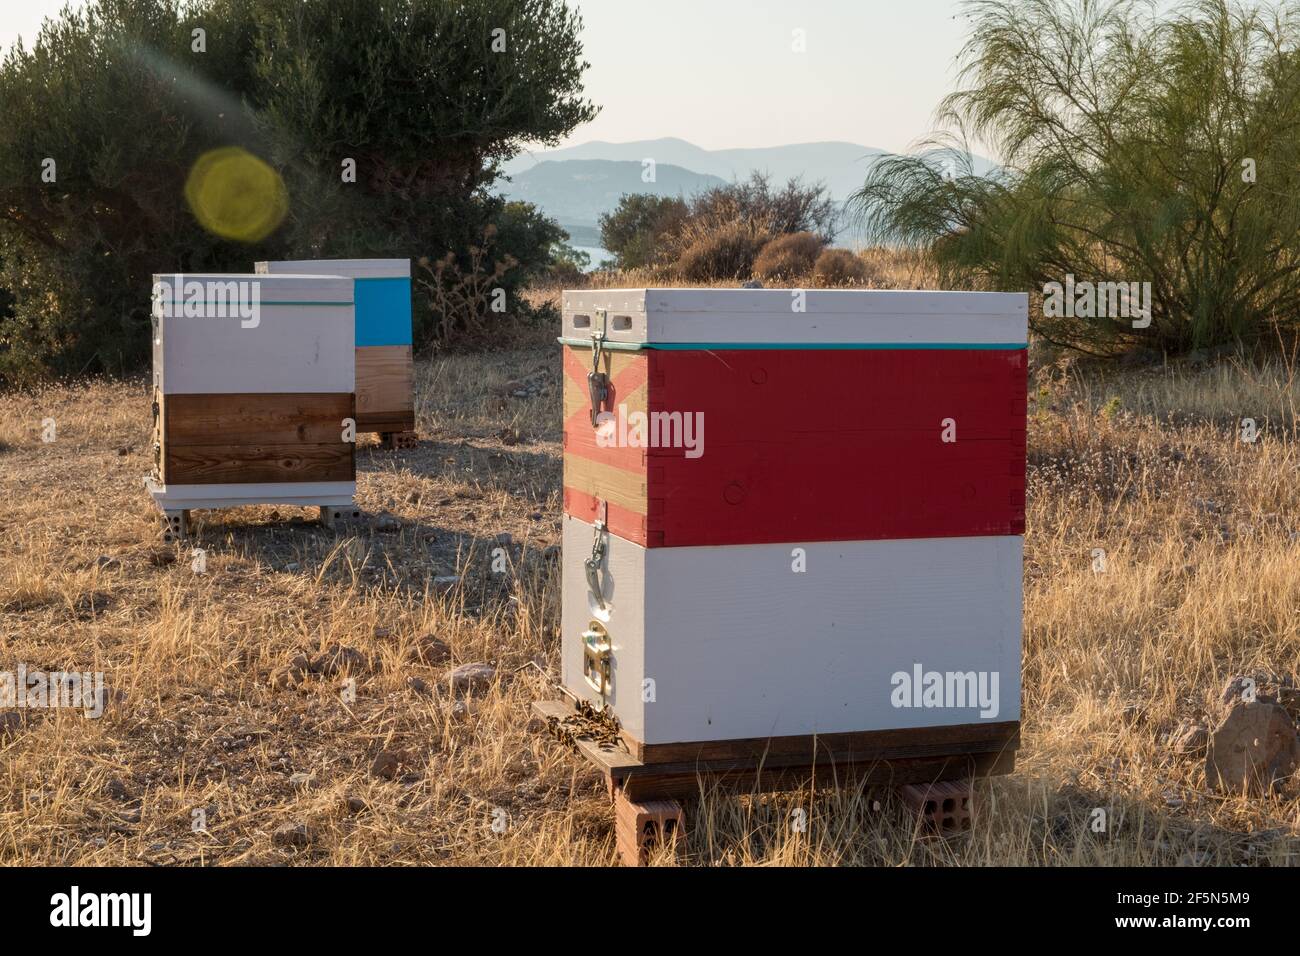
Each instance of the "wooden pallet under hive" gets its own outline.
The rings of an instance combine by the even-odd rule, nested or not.
[[[926,825],[945,834],[969,829],[971,814],[971,780],[1013,772],[1019,740],[1019,724],[1011,722],[958,732],[905,732],[793,737],[777,740],[721,741],[698,747],[663,749],[638,758],[623,740],[613,741],[570,731],[577,713],[571,700],[536,701],[531,709],[552,735],[565,741],[602,776],[614,807],[615,846],[624,865],[642,866],[659,846],[684,839],[688,823],[683,804],[714,788],[733,794],[743,794],[851,787],[895,788]]]
[[[632,800],[689,799],[699,794],[701,778],[736,792],[771,792],[801,788],[811,781],[826,786],[845,785],[854,780],[864,785],[893,787],[1008,773],[1012,771],[1020,738],[1018,722],[1006,722],[972,731],[932,733],[915,730],[898,733],[865,732],[852,735],[805,735],[778,741],[716,741],[708,748],[653,752],[651,760],[635,757],[624,744],[581,737],[575,741],[576,750],[603,774],[610,792],[621,791]],[[575,710],[568,700],[535,701],[532,712],[550,723],[564,722]]]

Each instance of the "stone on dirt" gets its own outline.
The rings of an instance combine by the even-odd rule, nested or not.
[[[355,671],[365,671],[368,666],[368,661],[362,653],[353,647],[336,644],[332,644],[313,660],[310,665],[310,670],[314,673],[330,677],[334,676],[346,670]]]
[[[1271,789],[1300,769],[1300,738],[1295,723],[1285,709],[1278,704],[1256,701],[1236,703],[1211,735],[1206,760],[1206,783],[1212,789],[1226,792],[1259,794]]]
[[[450,673],[448,681],[451,692],[455,695],[474,695],[485,692],[489,689],[496,675],[496,669],[487,663],[476,662],[459,666]]]
[[[1210,735],[1209,729],[1203,721],[1197,720],[1184,720],[1179,725],[1170,735],[1168,739],[1168,747],[1174,753],[1181,756],[1203,756],[1208,748]]]
[[[309,831],[305,824],[297,823],[286,823],[275,830],[272,837],[273,844],[277,846],[301,848],[308,846],[311,841]]]

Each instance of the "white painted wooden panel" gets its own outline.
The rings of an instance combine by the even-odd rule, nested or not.
[[[354,278],[409,278],[411,274],[410,259],[325,259],[317,260],[264,261],[255,263],[255,271],[260,274],[272,274],[287,273],[348,276]]]
[[[275,302],[353,302],[353,283],[351,277],[332,273],[324,274],[305,273],[280,275],[217,273],[175,273],[171,274],[154,274],[153,279],[155,286],[163,282],[172,293],[173,302],[178,289],[182,302],[190,283],[209,283],[227,285],[231,283],[257,283],[259,300],[264,304]]]
[[[571,311],[588,312],[598,308],[605,308],[612,311],[642,313],[646,312],[646,302],[647,288],[633,289],[564,290],[562,294],[562,310],[567,313]]]
[[[646,593],[643,584],[646,550],[626,542],[609,553],[600,579],[608,607],[602,610],[594,600],[586,582],[583,560],[591,554],[594,530],[591,525],[566,516],[563,527],[562,616],[562,679],[565,686],[590,700],[599,701],[599,695],[586,684],[583,675],[583,649],[580,635],[592,620],[600,620],[609,629],[613,647],[613,688],[612,703],[623,727],[637,739],[644,740],[645,730],[641,697]]]
[[[610,538],[609,575],[613,584],[610,632],[615,644],[615,671],[654,680],[654,702],[641,703],[641,687],[615,686],[614,711],[632,734],[646,744],[934,726],[1019,720],[1022,586],[1022,538],[1009,536],[646,549],[618,537]],[[581,680],[581,648],[576,634],[586,625],[588,594],[581,562],[590,551],[591,527],[566,517],[563,628],[565,686],[589,699],[599,699]],[[986,675],[997,674],[996,711],[981,715],[979,706],[894,707],[894,673],[911,674],[918,664],[924,672]],[[792,548],[805,549],[807,572],[792,572]]]
[[[299,482],[196,484],[161,484],[151,478],[145,478],[145,486],[157,506],[164,510],[227,508],[253,504],[316,505],[346,506],[352,504],[355,494],[355,482]]]
[[[1027,337],[1028,295],[1017,293],[850,290],[808,290],[803,292],[802,311],[796,311],[794,289],[648,289],[644,290],[581,290],[564,292],[562,338],[589,338],[597,309],[608,309],[607,339],[617,342],[656,344],[742,344],[839,345],[866,344],[933,345],[1024,345]]]
[[[354,307],[350,305],[283,305],[262,303],[255,325],[248,327],[240,316],[204,317],[169,316],[160,320],[162,388],[166,394],[251,393],[350,393],[355,391]]]

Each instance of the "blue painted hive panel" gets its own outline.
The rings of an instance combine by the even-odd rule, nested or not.
[[[403,277],[380,278],[356,278],[355,283],[356,322],[355,341],[357,347],[412,345],[411,279]]]

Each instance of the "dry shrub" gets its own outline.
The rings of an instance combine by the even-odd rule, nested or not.
[[[819,255],[823,251],[825,242],[812,232],[804,231],[776,237],[763,247],[753,265],[754,276],[765,281],[788,281],[807,274],[812,271]]]
[[[740,220],[714,223],[690,224],[683,232],[681,238],[683,245],[675,263],[675,273],[683,280],[690,282],[706,282],[750,276],[756,256],[771,237],[764,224]]]
[[[422,256],[417,263],[429,275],[429,279],[415,278],[415,283],[427,291],[437,323],[434,339],[443,343],[450,341],[456,333],[467,333],[472,337],[480,337],[487,332],[487,318],[492,309],[494,296],[504,276],[519,264],[515,257],[506,253],[495,259],[491,254],[491,247],[497,235],[496,225],[488,224],[484,230],[482,244],[468,247],[468,268],[462,268],[453,250],[434,262]]]
[[[832,248],[824,250],[817,258],[813,271],[814,285],[819,288],[831,288],[849,286],[860,286],[866,284],[868,279],[868,271],[865,263],[858,255],[847,249]]]
[[[873,288],[910,290],[917,289],[942,289],[943,287],[934,271],[933,265],[923,251],[875,246],[856,251],[867,269],[870,283]]]

